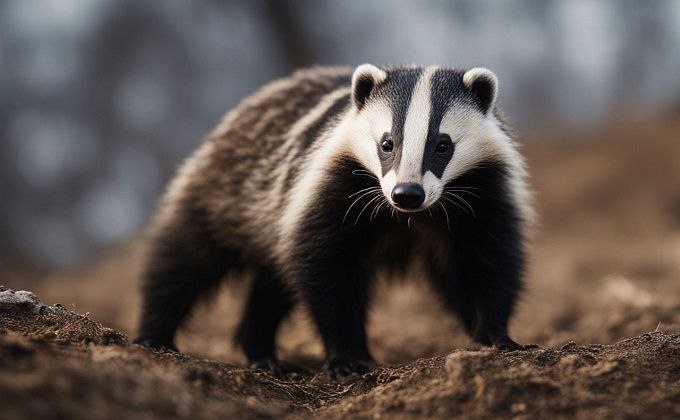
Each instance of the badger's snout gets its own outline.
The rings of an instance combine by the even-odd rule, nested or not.
[[[423,188],[420,184],[412,183],[397,184],[392,191],[391,196],[394,203],[400,208],[408,210],[414,210],[419,208],[425,200],[425,192]]]

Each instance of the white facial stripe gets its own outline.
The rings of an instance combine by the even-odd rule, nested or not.
[[[421,171],[425,145],[427,140],[428,127],[431,108],[431,80],[432,76],[437,69],[436,65],[425,69],[419,79],[415,87],[412,95],[407,113],[404,127],[401,157],[398,169],[398,182],[402,183],[407,182],[413,182],[420,183],[422,179]]]
[[[353,123],[347,126],[343,125],[344,135],[347,140],[354,155],[360,162],[363,165],[379,177],[382,171],[380,161],[377,150],[377,143],[385,132],[390,132],[392,123],[392,109],[386,103],[379,101],[371,101],[354,117]]]
[[[383,193],[388,200],[392,203],[391,196],[392,192],[397,182],[397,177],[395,171],[392,169],[385,174],[381,181],[381,186]]]
[[[506,136],[496,133],[497,125],[492,117],[483,117],[477,112],[471,109],[456,107],[452,107],[445,114],[440,125],[440,131],[450,135],[455,144],[455,150],[452,158],[445,169],[442,179],[446,181],[452,180],[473,168],[483,160],[499,155],[504,144],[510,144]]]
[[[441,197],[442,191],[442,181],[434,175],[431,171],[427,171],[423,177],[423,187],[426,193],[426,197],[422,207],[428,208],[434,203]]]
[[[530,224],[535,218],[531,205],[531,194],[526,184],[527,173],[524,160],[518,150],[516,145],[500,127],[498,121],[491,115],[482,118],[474,111],[455,107],[447,111],[440,126],[440,131],[450,134],[456,144],[455,151],[442,176],[441,185],[445,184],[473,169],[485,160],[496,160],[510,167],[510,192],[523,217]]]

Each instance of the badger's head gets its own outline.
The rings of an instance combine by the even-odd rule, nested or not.
[[[384,69],[365,63],[356,69],[352,78],[352,95],[353,107],[348,128],[354,153],[368,170],[379,180],[382,191],[388,202],[399,211],[415,212],[427,209],[441,198],[448,183],[477,165],[490,159],[507,159],[515,152],[511,142],[494,113],[498,82],[496,76],[485,68],[476,68],[466,71],[435,67],[403,67]]]

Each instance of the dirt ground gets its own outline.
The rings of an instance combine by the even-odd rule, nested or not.
[[[18,267],[0,267],[0,283],[14,290],[31,290],[46,304],[58,302],[64,306],[45,306],[30,295],[4,290],[0,305],[0,418],[57,417],[61,418],[266,417],[439,418],[457,416],[482,417],[617,417],[680,418],[680,116],[651,121],[619,120],[597,131],[560,130],[528,140],[523,150],[528,158],[540,219],[532,245],[527,292],[510,329],[516,341],[538,344],[539,349],[506,353],[475,347],[426,290],[416,271],[405,281],[382,281],[369,323],[370,346],[381,367],[349,385],[335,384],[319,371],[322,348],[305,314],[300,310],[285,324],[279,338],[281,357],[295,369],[282,380],[243,367],[243,356],[230,344],[249,280],[230,279],[211,305],[199,309],[176,343],[184,354],[157,353],[130,344],[139,308],[138,275],[142,256],[140,240],[112,250],[88,266],[69,272],[35,274]]]

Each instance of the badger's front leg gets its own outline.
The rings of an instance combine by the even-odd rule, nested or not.
[[[459,305],[458,309],[461,316],[467,323],[474,340],[485,345],[492,345],[503,350],[517,350],[525,348],[511,339],[508,332],[508,322],[514,311],[521,290],[525,256],[523,245],[523,237],[519,222],[510,217],[492,221],[479,220],[474,222],[466,229],[460,229],[453,251],[455,255],[452,262],[453,277],[447,280],[457,282],[466,300]]]
[[[496,281],[487,284],[492,287],[497,286],[494,289],[478,290],[474,299],[478,322],[473,333],[474,340],[482,344],[491,345],[502,350],[521,350],[525,348],[510,338],[508,331],[508,323],[517,299],[519,285],[515,283],[511,280],[504,285],[500,278]]]
[[[326,353],[325,368],[332,377],[342,377],[354,374],[362,374],[368,371],[373,359],[368,350],[365,325],[368,300],[368,272],[363,261],[336,254],[335,256],[317,256],[314,262],[307,266],[304,274],[299,278],[299,287],[323,341]]]
[[[368,349],[365,324],[369,294],[369,282],[371,272],[368,267],[366,253],[361,253],[361,246],[356,243],[349,243],[350,238],[340,238],[343,234],[336,234],[321,243],[318,236],[298,241],[297,256],[292,280],[300,296],[308,308],[324,344],[326,354],[325,369],[334,379],[367,372],[373,360]]]
[[[447,307],[459,316],[466,330],[476,342],[506,350],[519,350],[525,348],[511,339],[508,332],[508,325],[521,289],[518,272],[521,258],[517,255],[498,254],[492,255],[468,251],[453,259],[450,266],[440,272],[433,273],[432,278]]]
[[[501,183],[494,182],[486,185],[478,184],[477,197],[468,198],[471,207],[475,209],[475,215],[454,208],[449,210],[454,221],[453,233],[449,239],[448,256],[444,264],[429,264],[435,285],[448,307],[459,315],[466,329],[476,342],[507,350],[517,350],[525,348],[511,339],[508,330],[508,324],[522,290],[522,278],[525,262],[524,239],[524,222],[517,207],[501,192],[492,187]]]

